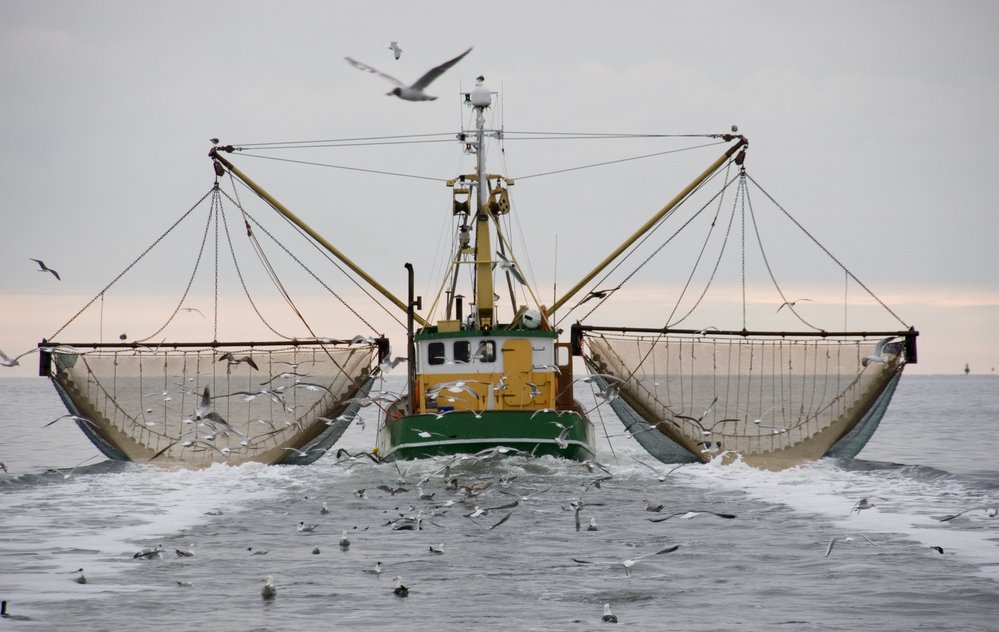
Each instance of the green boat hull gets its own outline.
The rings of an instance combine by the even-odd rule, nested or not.
[[[404,416],[384,424],[379,428],[378,449],[380,457],[386,460],[403,460],[474,453],[499,447],[507,447],[538,456],[548,455],[579,461],[593,459],[595,455],[595,434],[592,422],[579,414],[547,410],[535,411],[485,411],[477,414],[470,411],[452,412],[443,415],[427,414]],[[564,427],[569,429],[566,436],[560,437]]]

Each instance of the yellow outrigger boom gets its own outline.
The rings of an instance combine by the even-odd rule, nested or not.
[[[406,303],[397,297],[368,274],[344,254],[299,218],[285,206],[228,161],[218,154],[218,148],[213,147],[209,152],[209,156],[232,173],[276,210],[300,228],[363,279],[375,289],[400,309],[407,313],[408,308]],[[425,319],[414,313],[413,318],[423,326],[430,325]]]
[[[722,138],[727,141],[738,139],[737,143],[730,148],[642,226],[580,281],[570,289],[547,310],[548,315],[554,314],[556,310],[562,306],[590,281],[629,247],[685,199],[688,195],[728,161],[735,152],[748,145],[748,139],[740,135],[730,135],[726,134]],[[736,162],[741,164],[744,155],[736,157]]]

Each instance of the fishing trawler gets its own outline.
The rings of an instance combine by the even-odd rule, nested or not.
[[[584,323],[673,239],[673,235],[630,273],[621,267],[654,232],[715,183],[721,183],[682,228],[733,189],[736,201],[727,223],[731,231],[754,183],[745,168],[748,139],[737,132],[705,135],[726,148],[721,155],[568,291],[546,306],[525,276],[515,246],[502,221],[513,211],[509,192],[516,180],[487,171],[486,144],[504,139],[503,129],[487,129],[485,115],[495,96],[480,77],[473,89],[460,95],[474,115],[475,128],[461,130],[456,140],[475,161],[475,172],[448,179],[453,240],[446,271],[428,308],[414,290],[414,268],[408,262],[408,297],[400,299],[280,202],[232,162],[244,147],[214,143],[209,154],[217,177],[211,193],[217,234],[223,199],[238,205],[253,250],[261,255],[258,224],[238,197],[220,193],[219,179],[226,176],[243,185],[406,317],[406,390],[373,394],[376,381],[396,363],[386,337],[295,337],[273,342],[152,343],[159,331],[138,341],[115,343],[62,343],[52,336],[40,343],[42,374],[49,376],[83,432],[109,457],[166,465],[202,466],[217,462],[309,463],[320,457],[369,406],[379,409],[373,458],[393,460],[482,452],[556,456],[583,461],[597,454],[593,410],[612,409],[632,437],[661,462],[739,459],[756,466],[778,468],[826,456],[855,457],[877,428],[907,362],[916,362],[916,329],[902,323],[898,329],[839,330],[812,325],[774,280],[781,310],[807,325],[799,330],[748,327],[744,291],[742,327],[681,326],[696,310],[674,318],[678,306],[664,306],[665,326]],[[568,338],[559,324],[585,303],[588,313],[571,324]],[[510,299],[509,318],[502,319],[497,291],[502,284]],[[705,244],[722,224],[717,210],[705,230]],[[841,271],[894,316],[851,272]],[[589,373],[575,377],[573,358],[581,358]],[[586,385],[593,404],[583,405],[575,394]]]

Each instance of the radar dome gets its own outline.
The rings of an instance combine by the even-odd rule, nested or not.
[[[528,329],[537,329],[541,324],[541,315],[539,311],[535,309],[527,309],[523,315],[523,322]]]
[[[475,87],[470,91],[470,103],[475,107],[488,107],[491,103],[491,94],[488,88],[483,85],[484,77],[480,76],[477,78]]]

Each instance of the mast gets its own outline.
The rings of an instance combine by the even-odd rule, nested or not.
[[[488,330],[494,325],[494,312],[493,262],[491,242],[488,179],[485,167],[485,120],[484,111],[491,105],[491,94],[483,84],[484,78],[480,75],[476,80],[476,85],[469,94],[469,100],[476,112],[476,165],[477,205],[474,225],[475,233],[475,298],[477,322],[481,329]]]

